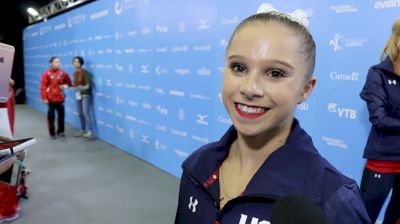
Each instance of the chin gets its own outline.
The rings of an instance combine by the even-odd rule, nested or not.
[[[239,134],[246,137],[255,137],[259,135],[264,132],[271,130],[271,128],[267,127],[260,127],[259,125],[241,124],[234,122],[234,125],[238,133]]]

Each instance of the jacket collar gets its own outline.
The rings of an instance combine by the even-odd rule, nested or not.
[[[291,132],[284,146],[273,152],[256,173],[247,186],[244,195],[267,195],[271,197],[278,198],[288,194],[305,194],[311,197],[316,201],[319,202],[321,198],[322,180],[321,175],[317,172],[321,170],[321,167],[316,167],[317,162],[321,157],[315,148],[309,135],[301,128],[297,119],[294,119]],[[217,142],[204,146],[199,150],[190,156],[183,164],[183,168],[187,172],[199,183],[205,183],[223,161],[226,157],[232,142],[237,139],[237,131],[232,125],[222,138]]]
[[[393,64],[390,58],[388,57],[386,57],[386,59],[380,63],[371,67],[383,70],[394,73],[394,69]]]

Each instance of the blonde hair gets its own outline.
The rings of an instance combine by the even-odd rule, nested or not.
[[[393,63],[398,57],[399,55],[399,48],[400,46],[397,46],[395,40],[396,38],[400,38],[400,19],[398,19],[393,23],[392,28],[392,33],[390,37],[385,44],[380,57],[381,61],[384,61],[386,57],[389,57]]]

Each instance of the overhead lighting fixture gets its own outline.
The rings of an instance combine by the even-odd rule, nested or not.
[[[38,11],[31,7],[30,6],[27,10],[27,11],[31,16],[35,17],[39,15]]]

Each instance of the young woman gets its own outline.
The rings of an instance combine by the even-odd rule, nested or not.
[[[76,96],[77,108],[80,119],[81,126],[81,130],[74,135],[76,137],[81,137],[92,138],[92,122],[91,109],[92,105],[91,100],[92,100],[91,95],[91,85],[92,87],[91,77],[88,71],[82,67],[84,63],[84,59],[79,56],[73,57],[73,64],[76,70],[74,73],[74,87],[76,91]]]
[[[355,182],[340,173],[322,157],[315,148],[310,137],[302,128],[294,116],[296,105],[307,99],[310,95],[316,82],[313,73],[315,61],[315,43],[308,29],[285,14],[273,12],[253,15],[241,22],[233,33],[227,48],[222,94],[223,103],[234,124],[219,141],[204,146],[192,154],[182,165],[183,171],[180,188],[178,209],[175,223],[184,224],[224,223],[231,224],[269,224],[273,201],[291,194],[305,195],[321,207],[329,223],[342,224],[353,224],[370,223]]]
[[[49,133],[52,139],[56,139],[56,134],[61,137],[65,137],[64,130],[64,125],[65,111],[64,104],[65,96],[63,90],[70,87],[71,83],[70,79],[67,73],[60,69],[61,63],[60,58],[56,57],[51,57],[50,62],[50,69],[46,71],[42,74],[40,90],[41,92],[42,103],[43,102],[48,105],[48,112],[47,116]],[[55,111],[57,111],[58,119],[58,128],[56,132],[54,123],[55,117]]]
[[[364,156],[367,160],[364,170],[362,179],[361,188],[362,196],[368,213],[372,221],[375,222],[391,189],[392,195],[385,214],[384,224],[396,224],[400,223],[400,122],[400,58],[399,54],[400,44],[400,18],[392,25],[392,33],[383,50],[381,56],[381,63],[372,66],[369,70],[365,85],[360,94],[361,98],[366,101],[369,113],[369,119],[372,125],[367,144],[364,152]]]

